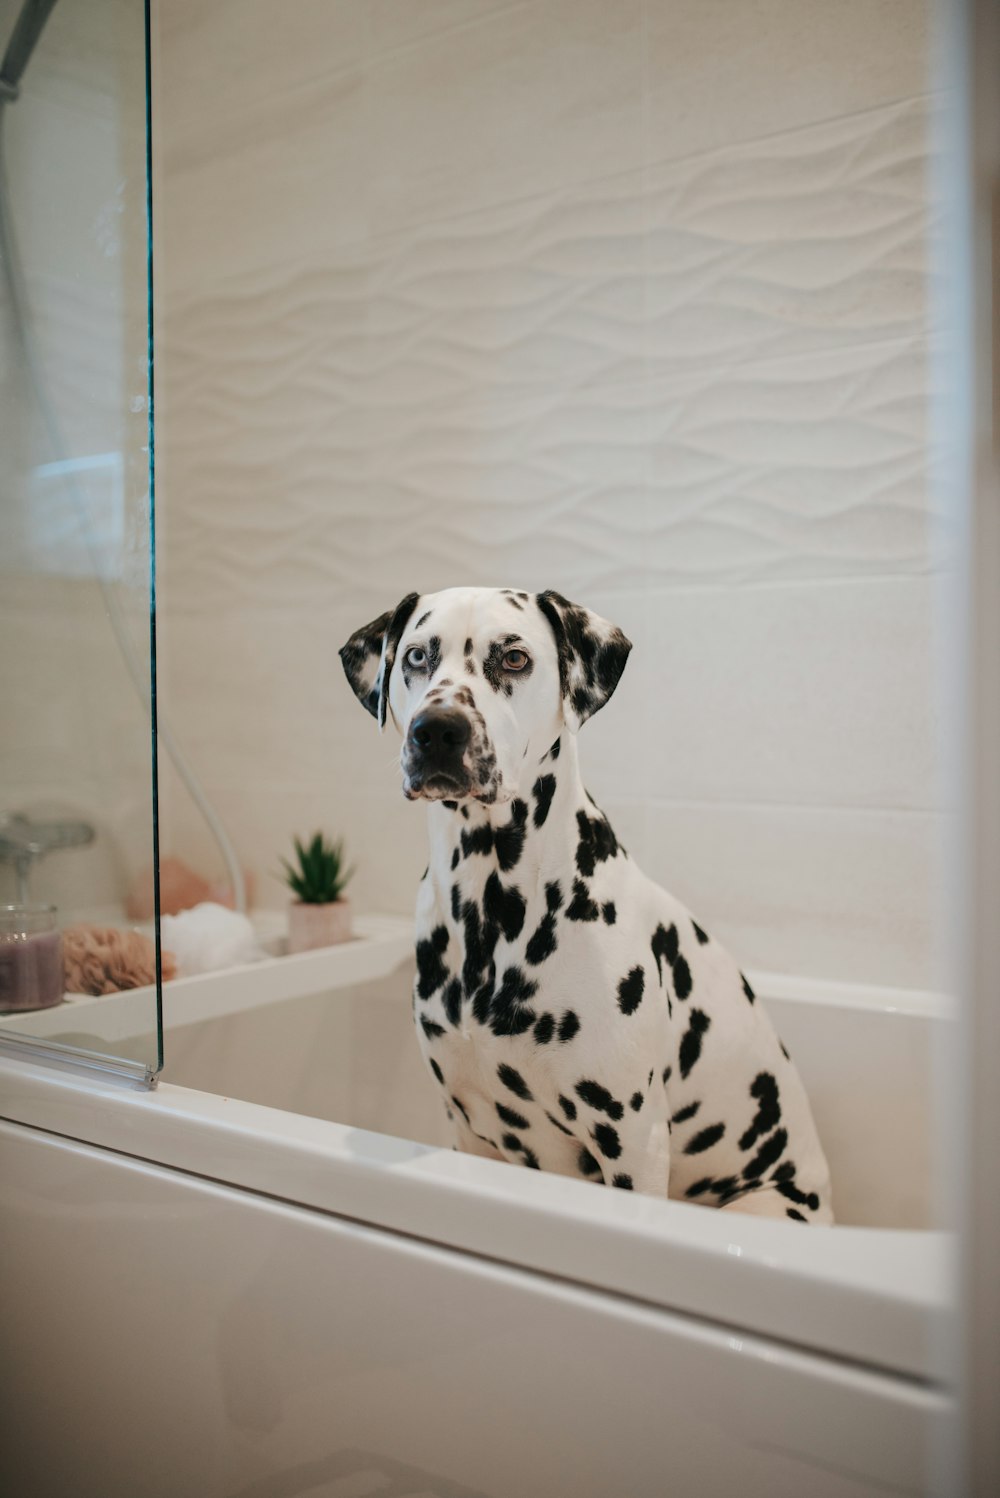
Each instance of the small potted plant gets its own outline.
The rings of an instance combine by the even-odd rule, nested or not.
[[[305,847],[298,837],[294,838],[297,867],[282,859],[285,880],[296,897],[289,906],[289,951],[294,953],[344,942],[352,938],[350,905],[342,893],[354,871],[345,867],[342,840],[331,842],[317,831]]]

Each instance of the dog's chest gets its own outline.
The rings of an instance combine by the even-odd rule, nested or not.
[[[520,1086],[546,1107],[558,1110],[558,1100],[592,1074],[608,1075],[623,1040],[630,1052],[637,1046],[659,1067],[665,1042],[663,1002],[651,976],[641,1010],[629,1014],[626,1035],[622,1015],[632,995],[628,977],[643,958],[639,931],[607,898],[583,901],[569,881],[536,883],[523,900],[506,882],[490,895],[488,878],[471,896],[468,883],[452,882],[446,899],[425,900],[418,929],[414,1016],[421,1049],[448,1102],[481,1099],[492,1108],[497,1099],[508,1102]],[[624,981],[628,989],[625,998],[616,997]],[[607,897],[611,880],[600,880]]]

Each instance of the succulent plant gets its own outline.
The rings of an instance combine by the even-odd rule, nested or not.
[[[297,856],[297,867],[282,858],[285,881],[301,903],[315,905],[333,903],[339,899],[354,870],[345,866],[343,840],[330,841],[320,832],[316,832],[305,847],[297,836],[293,839]]]

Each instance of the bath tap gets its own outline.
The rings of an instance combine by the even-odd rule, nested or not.
[[[29,882],[33,862],[58,849],[88,845],[94,840],[95,830],[88,822],[67,820],[35,821],[20,813],[0,816],[0,862],[12,862],[15,867],[18,887],[17,898],[20,904],[30,903]]]

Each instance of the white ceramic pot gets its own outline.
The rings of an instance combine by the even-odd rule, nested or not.
[[[308,904],[297,901],[290,903],[288,917],[288,938],[289,952],[293,953],[335,945],[351,939],[351,908],[349,900],[341,899],[334,902],[325,904]]]

